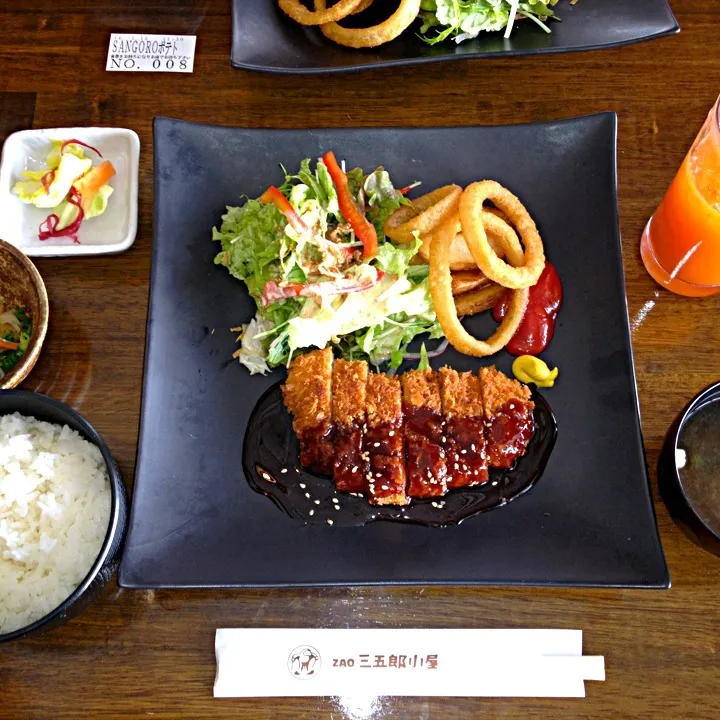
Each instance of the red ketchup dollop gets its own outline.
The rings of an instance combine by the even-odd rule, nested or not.
[[[530,288],[528,306],[519,328],[506,347],[509,353],[516,356],[525,355],[539,355],[549,344],[553,337],[557,315],[563,299],[563,293],[561,281],[553,265],[547,261],[544,269],[536,285]],[[512,293],[506,293],[493,309],[493,319],[500,323],[507,313]]]

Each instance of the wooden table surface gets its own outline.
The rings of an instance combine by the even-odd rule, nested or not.
[[[664,433],[678,411],[698,391],[720,377],[720,297],[694,301],[662,292],[644,272],[639,257],[639,237],[720,90],[720,4],[715,0],[671,0],[683,30],[679,36],[619,49],[578,54],[451,63],[410,70],[394,69],[325,78],[272,76],[234,71],[229,64],[231,32],[229,0],[6,0],[0,7],[0,138],[22,128],[105,124],[135,129],[141,140],[139,232],[132,250],[116,257],[38,260],[52,303],[52,324],[40,363],[23,386],[69,402],[94,423],[111,448],[131,489],[136,457],[152,235],[152,118],[159,114],[202,122],[255,127],[493,124],[546,120],[608,110],[619,114],[619,191],[627,288],[643,424],[659,524],[673,585],[670,591],[405,587],[221,591],[128,591],[111,582],[102,598],[75,620],[48,635],[0,646],[0,718],[9,718],[255,718],[379,718],[520,717],[720,718],[720,559],[695,546],[675,525],[657,494],[655,468]],[[586,653],[606,656],[607,682],[588,684],[585,700],[504,700],[397,698],[248,701],[212,699],[214,629],[223,626],[389,627],[550,627],[583,629]],[[195,72],[191,75],[106,73],[104,69],[110,31],[198,34]]]

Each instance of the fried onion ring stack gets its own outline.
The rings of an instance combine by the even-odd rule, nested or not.
[[[397,243],[410,242],[417,236],[422,242],[419,254],[429,263],[431,292],[438,319],[447,339],[459,351],[472,356],[485,356],[494,354],[506,346],[520,326],[528,304],[529,288],[536,284],[545,266],[544,246],[534,221],[525,207],[515,195],[495,181],[486,180],[473,183],[463,190],[457,185],[444,186],[413,201],[389,217],[384,228],[385,234]],[[507,314],[495,333],[486,340],[475,339],[461,324],[460,317],[474,314],[493,308],[508,290],[512,293]]]
[[[346,27],[338,23],[350,16],[364,11],[373,4],[373,0],[338,0],[329,7],[326,0],[314,0],[314,10],[309,10],[301,0],[278,0],[279,7],[284,13],[297,22],[305,26],[319,26],[321,32],[329,39],[341,45],[352,48],[373,48],[388,42],[396,38],[409,27],[418,16],[420,10],[421,0],[401,0],[399,7],[385,20],[374,26],[363,28]]]

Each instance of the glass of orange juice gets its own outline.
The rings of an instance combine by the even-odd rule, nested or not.
[[[720,102],[719,98],[657,210],[646,226],[641,243],[641,255],[646,269],[659,284],[678,294],[696,297],[707,296],[720,292]]]

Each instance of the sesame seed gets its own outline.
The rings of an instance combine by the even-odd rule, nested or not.
[[[288,472],[287,468],[283,468],[282,470],[281,468],[281,474],[286,474]]]
[[[305,493],[305,497],[309,499],[310,499],[311,496],[310,493]]]
[[[305,489],[306,488],[306,484],[302,483],[300,483],[299,486],[301,489]]]
[[[376,479],[377,478],[379,478],[383,475],[379,472],[375,474]]]
[[[395,435],[395,431],[393,430],[392,429],[389,433],[389,437],[393,437]],[[377,444],[376,445],[377,447]]]
[[[358,469],[358,466],[354,466],[351,471],[353,473],[357,473]]]
[[[375,442],[374,445],[374,447],[380,447],[380,443],[379,442]]]
[[[335,507],[333,508],[337,511],[341,510],[340,509],[339,505],[333,506]]]
[[[476,446],[475,444],[471,444],[471,449],[474,453],[476,450]]]
[[[432,506],[436,508],[438,507],[438,503],[434,501],[431,504]]]
[[[332,520],[328,518],[326,521],[329,525],[333,525],[333,521]]]
[[[498,482],[497,481],[493,481],[492,484],[492,486],[497,486],[498,484]]]
[[[454,463],[454,468],[455,470],[459,470],[459,465],[458,463]]]
[[[309,515],[312,516],[313,516],[315,511],[313,510],[315,509],[312,509],[309,511]]]
[[[383,485],[381,489],[386,491],[390,488],[386,485]]]
[[[320,500],[316,500],[313,502],[317,505],[320,505]]]
[[[467,450],[466,449],[462,449],[460,453],[464,455],[467,454]]]

